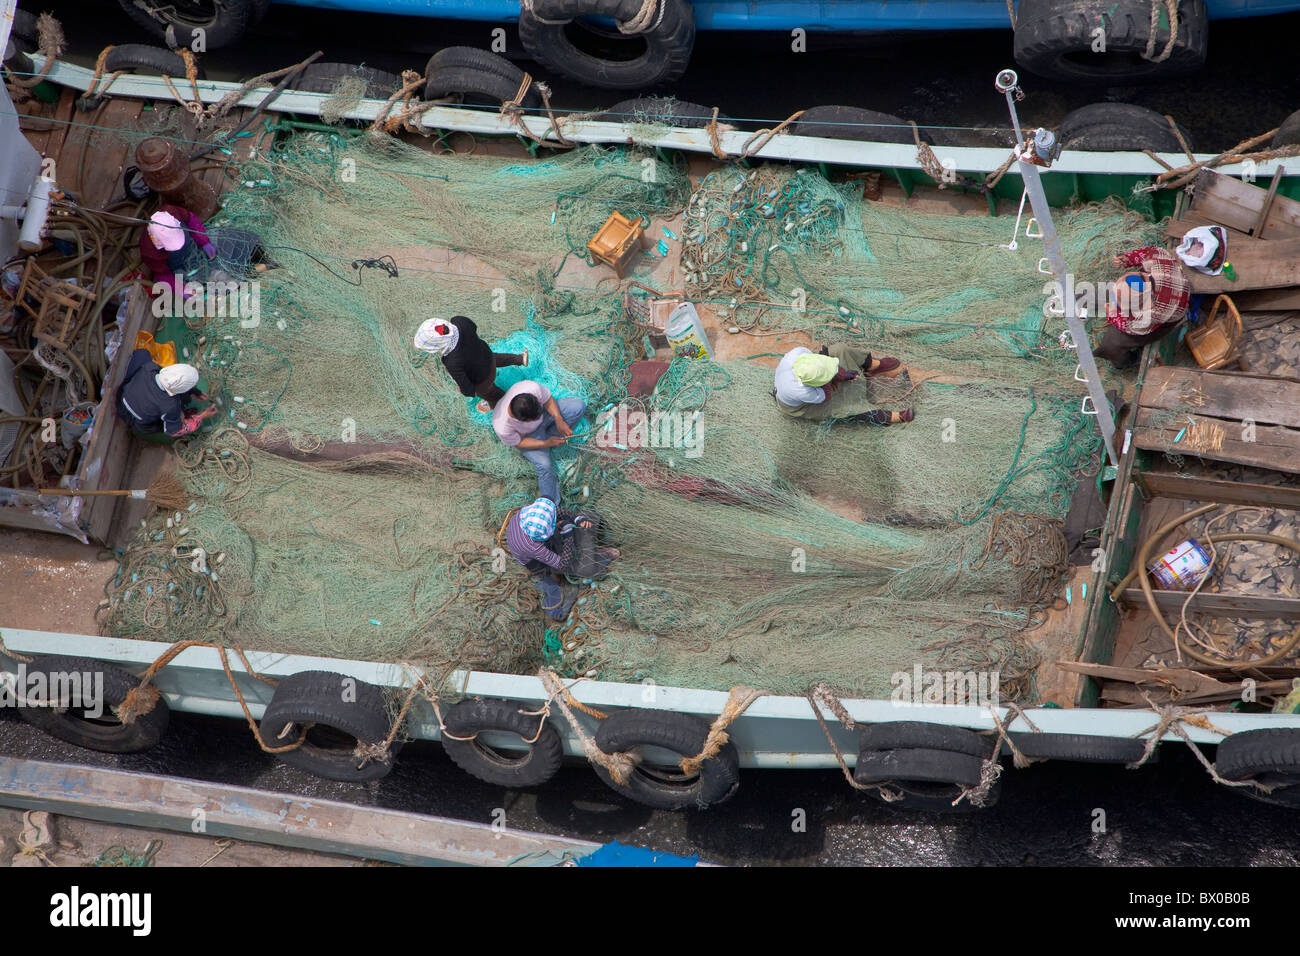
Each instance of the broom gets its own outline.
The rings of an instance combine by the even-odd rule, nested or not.
[[[169,458],[150,483],[147,489],[78,490],[74,489],[48,488],[37,489],[39,494],[75,496],[119,496],[147,500],[150,504],[167,511],[182,511],[189,507],[189,496],[176,475],[174,459]]]

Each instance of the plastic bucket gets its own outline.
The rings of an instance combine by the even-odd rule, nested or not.
[[[1188,539],[1181,542],[1148,565],[1148,569],[1158,587],[1167,590],[1192,590],[1208,572],[1211,564],[1209,556],[1203,547],[1194,539]]]

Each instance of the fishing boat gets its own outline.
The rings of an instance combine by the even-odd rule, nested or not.
[[[1210,21],[1284,13],[1300,8],[1293,0],[1179,0],[1173,3],[1145,0],[1019,0],[950,0],[942,3],[853,1],[817,4],[798,0],[752,4],[722,0],[464,0],[276,0],[288,6],[355,11],[358,15],[381,14],[470,20],[517,25],[525,52],[552,71],[598,88],[645,91],[669,85],[687,70],[697,31],[775,31],[792,35],[796,51],[810,33],[885,33],[899,31],[1013,30],[1015,60],[1024,68],[1045,76],[1081,82],[1110,83],[1173,77],[1197,71],[1207,55]],[[177,46],[190,46],[197,38],[202,50],[239,42],[246,29],[257,24],[272,6],[271,0],[118,0],[125,14],[146,31]]]
[[[1171,337],[1145,348],[1135,371],[1099,368],[1086,344],[1098,314],[1062,288],[1112,287],[1111,255],[1193,222],[1221,224],[1251,310],[1282,309],[1294,294],[1295,147],[1205,153],[1062,150],[1053,132],[1019,125],[1019,77],[1003,70],[989,88],[1009,106],[1006,147],[936,147],[799,135],[783,124],[751,133],[717,121],[675,126],[660,113],[611,120],[366,96],[365,76],[322,93],[239,84],[103,75],[34,55],[34,72],[62,94],[0,115],[9,195],[23,195],[0,237],[41,271],[15,299],[40,334],[8,348],[19,359],[0,521],[113,546],[114,560],[26,574],[20,556],[6,553],[5,692],[36,727],[85,747],[127,753],[157,744],[171,710],[241,719],[279,760],[335,780],[380,780],[407,739],[438,739],[465,772],[504,787],[544,787],[564,760],[586,760],[616,793],[658,808],[708,807],[733,795],[745,769],[842,768],[848,785],[897,808],[948,810],[992,805],[1008,768],[1046,759],[1146,766],[1165,745],[1195,747],[1220,783],[1291,806],[1299,795],[1296,629],[1240,623],[1240,617],[1298,620],[1294,583],[1296,532],[1293,334],[1280,324],[1261,349],[1221,314],[1206,319],[1185,349]],[[552,622],[500,543],[505,520],[537,493],[531,468],[493,439],[486,419],[409,340],[428,315],[470,314],[496,349],[531,353],[527,374],[591,411],[557,461],[565,502],[594,510],[621,555],[562,620]],[[241,278],[256,283],[257,310],[160,309],[149,282],[84,263],[122,253],[155,199],[136,179],[221,202],[208,227],[254,229],[276,266]],[[790,346],[860,344],[902,356],[908,374],[872,385],[880,407],[915,407],[915,421],[883,428],[790,421],[771,405],[772,368]],[[169,448],[133,441],[113,410],[128,348],[169,343],[203,372],[221,415],[215,426]],[[1183,535],[1217,554],[1179,588],[1154,587],[1144,566]],[[89,403],[94,413],[67,447],[35,440],[53,412]],[[689,342],[662,318],[685,302],[700,316]],[[1253,348],[1253,372],[1225,371]],[[28,138],[56,160],[52,180]]]

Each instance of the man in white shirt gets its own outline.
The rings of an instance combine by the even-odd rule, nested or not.
[[[891,412],[872,408],[870,396],[860,376],[894,377],[904,368],[898,359],[889,357],[875,358],[867,350],[848,345],[822,346],[818,354],[802,346],[788,351],[776,368],[773,395],[778,408],[788,416],[813,421],[832,419],[864,422],[881,425],[912,421],[915,415],[912,409]]]

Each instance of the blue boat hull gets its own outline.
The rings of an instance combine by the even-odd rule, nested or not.
[[[1005,0],[947,0],[938,3],[921,0],[776,0],[769,2],[742,2],[738,0],[693,0],[697,30],[786,31],[798,28],[819,32],[918,30],[1010,29],[1010,21]],[[400,15],[503,22],[517,21],[521,9],[517,0],[274,0],[277,4]],[[1298,0],[1207,0],[1210,20],[1260,16],[1300,10]]]

